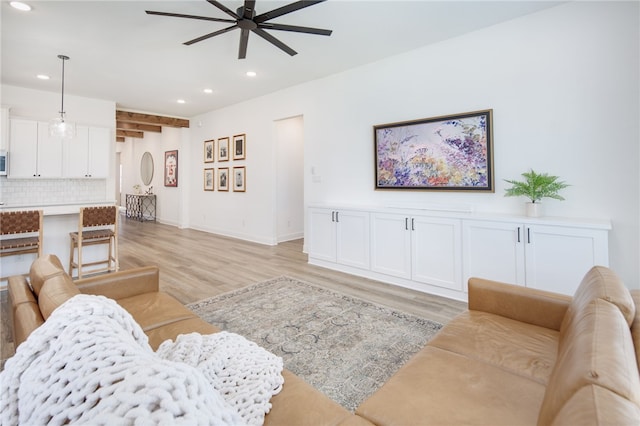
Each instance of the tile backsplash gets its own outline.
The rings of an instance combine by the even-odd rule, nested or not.
[[[98,201],[104,201],[106,192],[106,179],[8,179],[3,176],[0,180],[0,201],[8,206],[15,205],[32,205],[59,204]]]

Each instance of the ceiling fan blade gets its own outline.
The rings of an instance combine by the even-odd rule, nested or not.
[[[147,10],[146,13],[150,15],[155,15],[173,17],[185,18],[203,20],[217,22],[234,23],[235,20],[224,19],[208,17],[191,15],[172,13],[163,12],[155,11],[151,11]]]
[[[240,16],[239,16],[234,12],[222,4],[215,0],[205,0],[209,3],[217,8],[235,19],[238,19],[242,17]]]
[[[327,0],[316,0],[312,1],[298,1],[284,6],[262,14],[255,17],[254,21],[258,24],[298,10],[326,1]]]
[[[329,36],[332,34],[332,30],[321,29],[315,28],[296,26],[272,23],[262,23],[258,26],[264,29],[286,31],[304,33],[320,35]]]
[[[210,33],[189,41],[185,42],[184,45],[190,45],[207,39],[227,32],[232,30],[238,28],[238,24],[236,24],[229,27]]]
[[[256,28],[252,30],[253,32],[274,45],[290,55],[293,56],[297,54],[297,52],[276,38],[260,28]]]
[[[250,31],[246,29],[241,29],[241,32],[239,48],[238,59],[245,59],[246,57],[248,41]]]
[[[252,19],[255,15],[255,5],[256,1],[254,0],[245,0],[244,5],[243,18],[246,19]]]

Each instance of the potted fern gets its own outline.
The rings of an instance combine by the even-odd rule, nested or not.
[[[557,193],[570,185],[558,180],[559,176],[551,176],[546,173],[539,174],[532,170],[529,171],[521,174],[526,179],[523,181],[509,180],[505,179],[506,182],[514,185],[506,190],[505,196],[525,196],[531,200],[526,206],[527,216],[536,217],[541,216],[541,204],[540,202],[542,198],[551,198],[559,200],[565,199]]]

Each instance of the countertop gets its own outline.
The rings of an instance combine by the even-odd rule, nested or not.
[[[43,214],[46,216],[51,215],[55,215],[78,214],[81,207],[103,206],[114,205],[116,201],[110,200],[112,201],[88,201],[84,202],[62,203],[38,204],[0,204],[0,210],[3,211],[36,210],[43,210]]]

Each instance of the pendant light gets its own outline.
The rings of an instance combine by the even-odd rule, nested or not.
[[[76,128],[75,123],[65,121],[64,100],[64,69],[65,61],[71,59],[67,56],[63,55],[58,55],[58,58],[62,60],[62,79],[61,102],[61,110],[59,111],[60,117],[50,121],[49,126],[49,136],[64,139],[70,139],[76,136]]]

